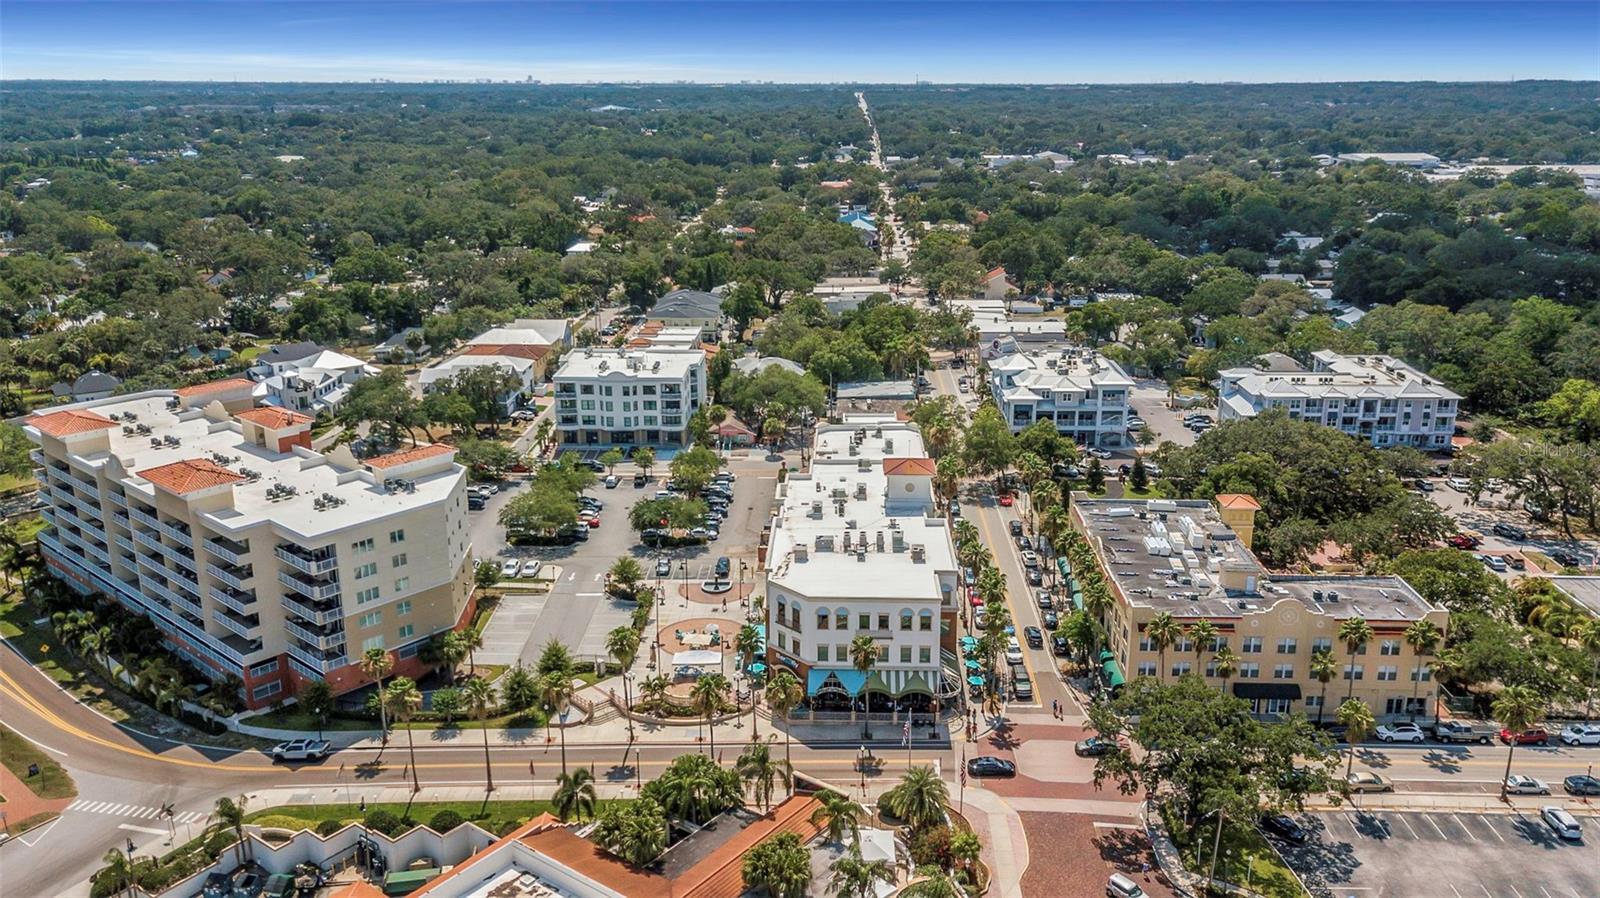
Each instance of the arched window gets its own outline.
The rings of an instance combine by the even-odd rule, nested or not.
[[[933,614],[931,610],[924,609],[920,612],[919,619],[919,629],[922,631],[932,631],[933,627]]]
[[[826,630],[830,628],[831,616],[829,609],[825,608],[818,608],[815,613],[816,617],[816,626],[818,630]]]
[[[910,609],[902,609],[900,612],[900,630],[912,630],[913,613]]]

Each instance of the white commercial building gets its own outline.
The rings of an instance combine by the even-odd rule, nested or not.
[[[795,672],[814,704],[854,702],[871,692],[916,705],[955,694],[945,683],[940,649],[953,652],[957,615],[957,563],[946,519],[935,509],[932,483],[935,469],[916,426],[891,416],[846,417],[843,423],[818,427],[810,471],[781,481],[766,555],[769,663]],[[849,651],[852,641],[863,634],[872,638],[878,655],[870,674],[855,668]]]
[[[340,406],[354,384],[362,378],[379,374],[379,369],[359,359],[334,351],[319,348],[316,352],[296,360],[285,360],[251,369],[256,373],[271,371],[263,375],[253,394],[259,403],[314,415],[324,411],[334,411]]]
[[[394,652],[395,672],[416,677],[427,670],[417,654],[430,637],[471,621],[472,590],[463,470],[450,447],[425,445],[358,462],[344,446],[325,455],[309,449],[312,417],[280,408],[252,407],[250,380],[236,379],[170,391],[157,391],[74,405],[26,418],[48,526],[39,536],[40,549],[51,571],[82,592],[102,594],[151,619],[165,634],[168,647],[214,677],[239,676],[247,704],[257,708],[288,697],[304,681],[323,679],[340,693],[370,682],[354,665],[365,650],[376,647]]]
[[[1329,351],[1314,352],[1312,369],[1282,370],[1288,366],[1273,366],[1274,370],[1246,367],[1223,370],[1219,375],[1218,420],[1249,418],[1271,408],[1283,409],[1290,417],[1334,427],[1377,446],[1408,445],[1437,452],[1449,447],[1461,396],[1402,361],[1386,355],[1345,356]]]
[[[1115,363],[1089,348],[1075,347],[1066,349],[1001,356],[990,362],[991,388],[996,402],[1013,431],[1019,431],[1040,420],[1052,421],[1059,432],[1083,446],[1117,447],[1126,445],[1133,380]]]
[[[562,444],[579,446],[642,445],[682,446],[688,443],[687,428],[690,417],[707,402],[706,355],[699,348],[675,348],[609,349],[587,348],[567,353],[554,377],[557,433]]]
[[[1427,153],[1407,152],[1355,152],[1338,154],[1338,161],[1346,163],[1359,164],[1375,160],[1388,165],[1404,166],[1424,170],[1436,168],[1442,163],[1439,157]]]

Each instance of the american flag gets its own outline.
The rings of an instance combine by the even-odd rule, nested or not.
[[[910,725],[909,720],[903,724],[902,738],[902,742],[901,744],[909,747],[910,743]]]

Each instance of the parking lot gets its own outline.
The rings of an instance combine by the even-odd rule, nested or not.
[[[1559,525],[1547,525],[1532,519],[1525,511],[1509,502],[1505,494],[1485,493],[1475,505],[1468,494],[1451,489],[1442,479],[1435,479],[1435,489],[1425,494],[1439,507],[1457,521],[1461,530],[1476,534],[1482,538],[1482,544],[1474,552],[1500,554],[1533,551],[1547,554],[1553,550],[1562,550],[1574,554],[1586,565],[1595,564],[1596,546],[1578,539],[1567,539],[1560,531]],[[1507,523],[1524,529],[1529,537],[1524,540],[1508,539],[1491,533],[1495,523]],[[1538,572],[1531,564],[1527,572],[1509,571],[1502,573],[1507,577]]]
[[[1180,446],[1188,446],[1194,443],[1198,435],[1183,425],[1184,415],[1192,413],[1203,413],[1214,419],[1216,410],[1208,408],[1185,409],[1169,407],[1167,403],[1167,386],[1163,381],[1138,380],[1132,392],[1131,401],[1133,413],[1144,420],[1148,429],[1155,435],[1156,441],[1151,447],[1159,446],[1162,442],[1170,441]]]
[[[1533,809],[1519,813],[1369,812],[1354,809],[1301,815],[1300,819],[1314,836],[1302,847],[1278,844],[1289,864],[1315,896],[1375,898],[1590,898],[1600,894],[1600,813],[1573,811],[1590,836],[1584,843],[1559,840]]]

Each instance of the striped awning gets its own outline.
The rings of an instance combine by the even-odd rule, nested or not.
[[[932,694],[933,690],[929,682],[931,673],[916,670],[886,669],[874,672],[873,679],[869,684],[871,688],[881,690],[897,697],[914,692],[928,694]]]

